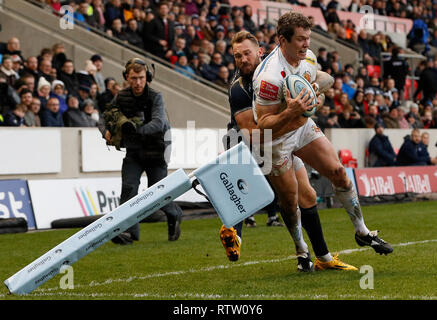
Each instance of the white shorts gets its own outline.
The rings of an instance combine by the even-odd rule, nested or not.
[[[293,168],[294,172],[295,172],[299,171],[303,166],[304,168],[304,164],[303,162],[299,157],[295,156],[293,156],[293,161],[292,159],[293,164]]]
[[[294,162],[293,157],[293,152],[297,151],[308,144],[324,135],[320,128],[319,128],[310,117],[305,125],[273,141],[269,144],[264,145],[265,152],[263,158],[264,164],[263,169],[263,173],[266,174],[265,170],[271,170],[270,174],[277,176],[281,175],[290,169]],[[266,152],[269,146],[271,147],[271,152]]]

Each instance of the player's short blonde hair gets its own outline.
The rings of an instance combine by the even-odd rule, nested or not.
[[[304,29],[309,29],[313,26],[309,18],[302,14],[297,12],[290,11],[284,14],[279,18],[277,26],[277,34],[279,38],[281,35],[288,41],[290,41],[295,31],[295,27],[300,27]]]
[[[259,47],[259,43],[257,39],[254,35],[249,32],[245,31],[240,31],[233,36],[231,44],[232,46],[236,43],[241,43],[246,40],[248,40],[258,47]]]

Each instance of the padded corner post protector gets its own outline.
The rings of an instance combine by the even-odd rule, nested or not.
[[[190,179],[181,168],[114,210],[78,232],[37,259],[3,282],[12,294],[25,294],[29,293],[59,273],[63,265],[70,265],[96,249],[133,225],[142,220],[189,190],[192,185]]]

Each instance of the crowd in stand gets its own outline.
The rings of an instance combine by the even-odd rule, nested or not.
[[[235,71],[231,45],[232,35],[241,30],[247,30],[254,34],[267,54],[278,44],[274,26],[266,24],[257,27],[251,17],[253,13],[250,4],[243,7],[229,6],[228,1],[202,0],[181,0],[158,2],[151,0],[88,0],[66,1],[46,0],[58,12],[63,4],[73,7],[76,22],[99,29],[111,36],[145,50],[177,66],[175,70],[190,78],[197,75],[227,89]],[[389,37],[380,32],[370,36],[363,30],[359,31],[351,21],[340,21],[336,11],[340,9],[338,1],[313,0],[311,6],[321,8],[330,33],[361,48],[363,55],[362,65],[357,69],[350,65],[344,65],[338,52],[320,48],[316,53],[321,69],[335,77],[335,84],[326,95],[325,104],[316,115],[316,121],[321,128],[374,128],[377,123],[385,128],[437,128],[437,56],[424,61],[413,71],[409,65],[400,55],[404,50],[393,43]],[[56,108],[54,101],[59,101],[59,114],[71,114],[85,123],[85,119],[93,125],[101,119],[96,118],[120,87],[112,78],[104,79],[101,73],[103,59],[95,54],[80,71],[76,73],[74,62],[66,58],[62,45],[56,45],[50,49],[43,49],[39,57],[23,57],[19,49],[19,39],[12,38],[0,51],[4,55],[0,70],[1,100],[3,120],[5,125],[34,123],[25,120],[32,118],[29,114],[39,115],[42,125],[64,124],[72,127],[76,122],[59,118],[47,120]],[[362,1],[352,0],[347,10],[357,12],[362,5],[372,5],[376,14],[414,19],[414,26],[409,36],[411,47],[420,48],[415,40],[420,34],[418,19],[437,28],[436,7],[431,1]],[[405,99],[404,85],[410,72],[420,78],[418,87],[411,100]],[[372,73],[368,66],[383,64],[382,73]],[[391,52],[390,61],[382,61],[380,52]],[[429,35],[428,42],[437,44],[437,39]],[[305,5],[297,1],[287,1],[292,4]],[[432,52],[425,43],[423,51]],[[36,103],[42,111],[36,113]]]
[[[43,48],[38,56],[23,56],[20,47],[20,40],[14,36],[6,43],[0,44],[0,126],[55,127],[95,127],[101,125],[103,121],[101,114],[107,103],[111,101],[120,89],[120,85],[112,78],[104,78],[102,74],[103,60],[99,55],[93,55],[77,72],[74,62],[66,56],[64,45],[56,44],[51,48]]]

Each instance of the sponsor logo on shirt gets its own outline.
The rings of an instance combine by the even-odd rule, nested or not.
[[[307,81],[311,83],[311,76],[309,71],[306,71],[303,76]]]
[[[261,82],[259,93],[259,97],[260,97],[267,100],[276,100],[278,95],[279,87],[272,84],[263,80]]]

